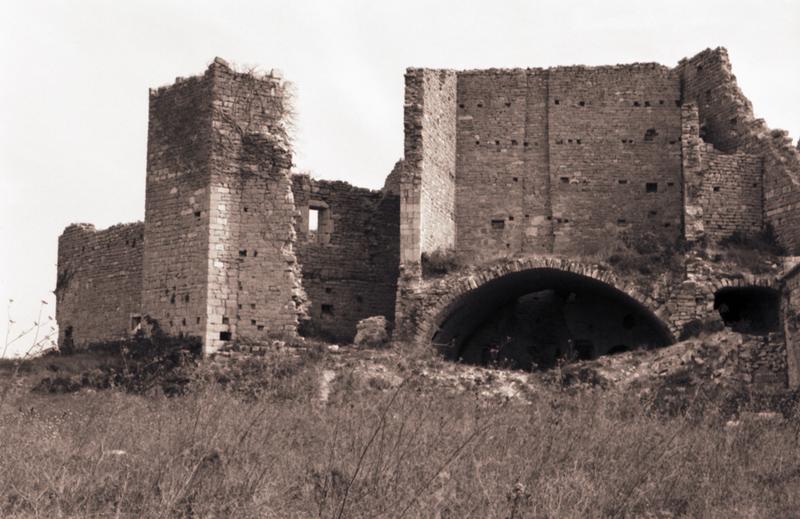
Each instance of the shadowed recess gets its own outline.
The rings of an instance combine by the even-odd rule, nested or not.
[[[508,274],[491,281],[461,296],[440,314],[437,330],[432,339],[435,346],[449,359],[480,365],[500,365],[524,370],[553,367],[559,360],[592,359],[604,355],[639,349],[647,349],[665,346],[674,342],[667,326],[646,307],[625,293],[607,284],[589,277],[556,269],[540,268]]]
[[[765,334],[779,330],[780,321],[779,310],[780,304],[778,291],[767,287],[751,286],[749,287],[728,287],[721,289],[715,293],[714,308],[718,310],[726,326],[739,333]]]

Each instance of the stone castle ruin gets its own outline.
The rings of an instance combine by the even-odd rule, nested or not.
[[[505,362],[523,368],[551,366],[561,358],[590,358],[632,349],[668,346],[693,331],[725,326],[743,333],[740,368],[753,381],[784,386],[800,384],[800,267],[794,267],[800,250],[800,155],[784,131],[767,129],[737,86],[725,49],[705,50],[671,68],[652,63],[609,66],[471,70],[407,69],[405,77],[404,154],[379,192],[292,173],[292,152],[286,133],[286,86],[278,74],[241,73],[217,57],[203,74],[150,92],[145,215],[141,222],[97,230],[90,224],[69,225],[59,239],[57,301],[60,341],[77,347],[125,338],[155,322],[167,334],[200,337],[205,353],[302,334],[352,341],[358,321],[378,314],[390,321],[394,340],[436,348],[448,357],[474,363]]]

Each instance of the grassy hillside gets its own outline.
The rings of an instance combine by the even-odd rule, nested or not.
[[[261,358],[200,365],[183,362],[153,376],[112,356],[44,357],[25,366],[17,378],[9,377],[10,364],[0,366],[8,392],[0,410],[0,514],[4,517],[392,517],[491,518],[554,517],[798,517],[800,506],[800,420],[796,406],[784,405],[784,415],[753,413],[745,399],[731,408],[731,395],[679,378],[662,381],[662,386],[605,386],[590,376],[565,377],[565,371],[525,374],[452,366],[436,360],[373,352],[334,355],[312,348],[286,351]],[[681,405],[664,407],[666,382],[671,400],[683,398]],[[53,383],[60,377],[75,385]]]

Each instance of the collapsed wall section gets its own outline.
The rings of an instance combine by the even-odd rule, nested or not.
[[[763,161],[763,223],[771,225],[780,243],[790,252],[800,251],[800,154],[783,130],[770,130],[763,120],[754,117],[751,103],[740,90],[733,74],[727,52],[724,48],[708,49],[689,59],[682,60],[676,69],[681,77],[683,102],[698,104],[700,132],[703,139],[722,152],[729,153],[739,152],[761,157]]]
[[[59,324],[59,346],[65,350],[75,347],[84,347],[92,343],[123,339],[129,336],[138,323],[141,310],[142,269],[144,242],[144,226],[141,222],[118,225],[99,231],[89,224],[69,225],[58,239],[58,273],[56,289],[56,317]]]
[[[706,237],[716,241],[738,233],[749,235],[757,234],[763,227],[763,161],[761,157],[741,152],[723,153],[700,137],[700,125],[697,104],[687,102],[682,109],[682,145],[683,153],[685,238],[693,241]]]
[[[344,182],[315,180],[305,175],[294,175],[293,180],[294,200],[300,215],[296,225],[297,237],[296,247],[298,260],[302,268],[303,287],[310,300],[308,322],[304,323],[303,333],[339,341],[352,341],[358,320],[375,315],[384,315],[391,323],[394,319],[394,309],[399,263],[399,196],[385,191],[375,191],[354,187]]]
[[[400,191],[403,202],[401,212],[401,263],[418,263],[422,254],[454,248],[455,242],[456,130],[456,75],[454,71],[423,69],[408,69],[405,78],[406,83],[404,123],[405,127],[405,158],[400,183]]]

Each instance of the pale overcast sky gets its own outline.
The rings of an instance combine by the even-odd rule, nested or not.
[[[143,219],[148,101],[148,88],[172,83],[175,77],[201,74],[215,55],[235,63],[280,69],[295,85],[298,133],[295,154],[297,167],[322,178],[343,180],[377,189],[403,151],[403,75],[406,67],[487,68],[582,64],[595,65],[647,61],[671,65],[708,47],[727,46],[738,81],[759,115],[773,128],[785,128],[796,139],[800,131],[800,106],[797,102],[797,86],[800,82],[800,2],[787,0],[638,2],[632,1],[397,1],[219,1],[57,1],[5,0],[0,11],[0,60],[3,72],[0,84],[0,191],[3,205],[0,214],[0,303],[14,297],[13,315],[19,328],[34,321],[40,298],[49,302],[45,315],[54,315],[57,237],[69,222],[90,222],[99,227]],[[0,323],[0,341],[6,334],[5,318]]]

